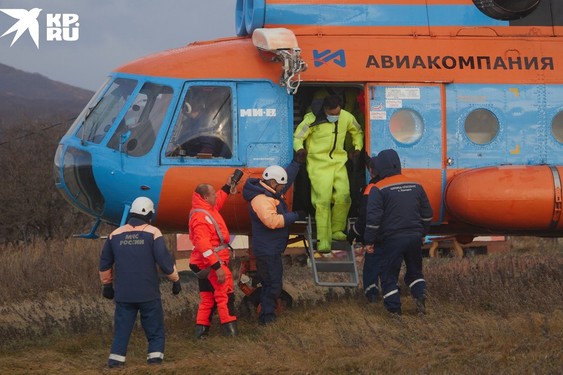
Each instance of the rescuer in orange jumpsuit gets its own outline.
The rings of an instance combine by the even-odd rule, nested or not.
[[[203,338],[209,334],[212,314],[216,305],[223,333],[232,336],[238,335],[237,320],[234,309],[234,285],[231,271],[228,266],[230,258],[230,252],[229,248],[230,236],[225,222],[219,211],[227,199],[230,192],[235,186],[230,177],[227,183],[217,193],[212,185],[203,183],[197,186],[192,197],[192,208],[189,221],[189,236],[194,246],[190,259],[190,268],[198,276],[200,295],[200,302],[197,314],[195,334],[196,338]]]

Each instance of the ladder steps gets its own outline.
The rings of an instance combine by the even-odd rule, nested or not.
[[[346,241],[332,241],[331,247],[332,251],[329,256],[325,256],[315,257],[316,239],[316,229],[312,217],[308,215],[305,236],[308,243],[308,249],[310,262],[314,278],[316,284],[320,286],[337,287],[357,287],[359,279],[355,256],[352,246]]]
[[[317,272],[354,272],[354,265],[349,262],[317,262],[316,264],[316,268]]]

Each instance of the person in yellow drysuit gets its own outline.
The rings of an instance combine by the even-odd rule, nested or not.
[[[359,155],[363,146],[363,132],[360,125],[352,114],[345,110],[341,109],[342,103],[339,95],[329,95],[323,101],[322,108],[316,113],[310,112],[305,115],[303,121],[299,124],[294,133],[294,147],[298,160],[307,160],[307,170],[311,183],[311,201],[315,211],[315,215],[317,231],[317,252],[331,252],[331,239],[342,241],[346,239],[345,229],[348,212],[351,204],[348,175],[345,165],[349,155],[343,147],[347,132],[351,135],[354,148],[354,156]]]
[[[358,122],[364,132],[365,115],[364,117],[365,107],[365,98],[363,89],[356,87],[330,86],[326,86],[320,88],[314,92],[311,104],[307,111],[317,112],[321,109],[324,98],[330,95],[336,95],[340,97],[341,101],[341,108],[351,113]],[[358,157],[356,158],[350,158],[346,163],[349,178],[351,203],[349,215],[355,217],[359,215],[359,211],[364,189],[366,185],[366,181],[365,166],[366,162],[364,157]],[[348,152],[349,156],[354,152],[354,147],[351,135],[348,134],[344,142],[344,149]]]

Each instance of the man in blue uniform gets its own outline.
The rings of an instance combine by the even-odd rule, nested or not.
[[[369,250],[364,252],[364,260],[362,277],[364,292],[368,302],[377,302],[380,297],[380,291],[379,286],[382,264],[381,255],[381,251],[376,251],[377,245],[374,247],[370,247]],[[364,234],[366,222],[366,215],[369,192],[380,179],[375,168],[376,157],[372,157],[369,161],[368,165],[370,173],[370,179],[369,183],[364,190],[361,202],[360,201],[358,218],[355,223],[351,226],[347,236],[350,244],[354,242],[358,243],[365,244],[364,238]]]
[[[252,249],[256,259],[257,275],[261,281],[262,287],[260,297],[261,309],[259,315],[259,322],[264,325],[274,322],[276,318],[275,312],[277,305],[277,300],[282,293],[283,271],[282,254],[287,246],[289,234],[289,227],[296,221],[305,219],[305,211],[291,212],[288,208],[283,195],[291,186],[299,169],[299,163],[292,161],[287,171],[279,165],[268,166],[264,171],[261,180],[256,178],[249,178],[243,188],[243,197],[249,204],[249,209],[252,226]]]
[[[401,174],[401,164],[397,152],[391,149],[380,151],[375,160],[375,169],[380,179],[369,192],[366,216],[366,224],[364,236],[367,251],[381,252],[383,265],[382,282],[382,292],[386,309],[393,314],[401,315],[401,306],[398,279],[403,259],[406,266],[405,282],[409,287],[412,295],[416,300],[418,314],[425,314],[425,295],[426,285],[422,270],[422,239],[428,232],[431,223],[433,212],[426,194],[422,186]]]
[[[150,224],[155,211],[153,202],[147,197],[138,197],[132,203],[128,223],[114,230],[107,239],[102,250],[99,268],[101,281],[103,285],[103,297],[110,299],[115,299],[114,338],[108,361],[109,368],[124,366],[129,338],[139,311],[142,325],[148,341],[147,364],[161,364],[164,356],[165,334],[158,272],[155,265],[159,266],[161,270],[173,284],[172,293],[177,294],[182,290],[173,257],[168,251],[160,230]]]

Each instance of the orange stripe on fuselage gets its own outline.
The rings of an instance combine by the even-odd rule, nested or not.
[[[525,38],[493,37],[401,36],[353,36],[348,35],[326,36],[309,35],[297,37],[304,59],[310,67],[300,75],[303,82],[452,82],[461,83],[500,84],[517,82],[523,84],[563,83],[563,76],[559,71],[563,61],[563,51],[560,38],[529,37]],[[280,64],[264,62],[248,37],[191,46],[150,56],[120,67],[118,71],[136,74],[196,80],[201,79],[266,79],[278,83]],[[479,69],[457,66],[453,68],[419,68],[376,67],[370,59],[381,59],[381,56],[389,56],[394,59],[409,56],[412,62],[419,55],[423,61],[436,57],[452,56],[456,58],[485,57],[505,59],[509,58],[551,59],[553,67],[546,68],[540,63],[538,68],[528,69]],[[329,60],[316,68],[313,54],[315,50],[345,51],[346,63],[345,69]],[[224,64],[226,60],[241,62],[236,64]]]

